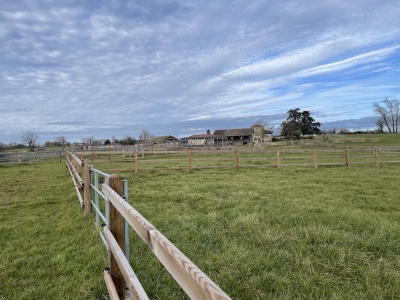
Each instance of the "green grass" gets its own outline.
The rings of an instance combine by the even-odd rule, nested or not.
[[[0,166],[1,185],[0,190],[0,299],[96,299],[106,290],[102,275],[103,270],[107,265],[107,254],[99,239],[97,230],[94,226],[92,218],[85,218],[81,209],[67,169],[65,163],[44,163],[39,165],[33,164],[5,166]]]
[[[380,168],[371,167],[306,169],[290,168],[279,171],[250,169],[240,171],[204,170],[189,174],[183,171],[167,172],[148,172],[137,175],[125,174],[130,184],[130,202],[138,210],[231,296],[236,299],[396,299],[400,292],[400,208],[398,194],[398,166],[388,165]],[[135,259],[134,265],[145,288],[154,299],[167,299],[169,294],[180,295],[178,287],[173,291],[167,277],[146,248],[131,249],[134,257],[140,257],[144,264]],[[135,245],[141,244],[138,238],[133,240]],[[169,288],[165,293],[160,286]]]
[[[398,299],[400,294],[400,235],[399,164],[383,164],[378,167],[367,165],[321,167],[315,170],[311,167],[299,168],[294,167],[257,169],[242,169],[238,172],[233,169],[186,171],[153,171],[121,174],[129,181],[129,202],[229,295],[234,299]],[[51,163],[0,167],[2,182],[0,189],[0,299],[96,299],[105,289],[101,271],[107,264],[107,256],[91,217],[84,218],[65,164]],[[144,243],[130,230],[130,263],[151,299],[187,299],[184,293],[164,269]],[[113,163],[95,164],[96,168],[126,168],[126,164]]]

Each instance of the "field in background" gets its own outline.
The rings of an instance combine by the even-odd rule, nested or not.
[[[371,165],[355,165],[350,167],[326,166],[317,169],[293,167],[280,169],[242,169],[238,172],[233,169],[183,171],[153,171],[121,174],[129,181],[129,202],[229,295],[234,299],[321,299],[326,298],[349,299],[395,299],[400,294],[400,243],[399,164],[383,164],[378,167]],[[105,289],[101,271],[107,264],[106,253],[90,218],[84,218],[65,164],[47,164],[0,167],[0,176],[5,184],[0,187],[0,221],[0,243],[7,246],[1,249],[0,298],[43,299],[61,298],[70,299],[96,299]],[[185,295],[139,238],[131,231],[131,264],[151,299],[186,299]],[[92,162],[97,169],[121,168],[128,163],[100,162]]]

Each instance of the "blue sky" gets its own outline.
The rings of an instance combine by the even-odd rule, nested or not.
[[[323,129],[339,128],[356,129],[374,128],[378,117],[373,114],[372,104],[386,98],[400,98],[400,0],[378,1],[338,1],[334,0],[320,1],[158,1],[146,0],[124,1],[13,1],[0,2],[0,143],[19,142],[22,133],[29,129],[39,134],[41,143],[64,135],[70,142],[79,141],[82,137],[93,136],[98,139],[129,135],[137,138],[143,128],[155,135],[174,135],[178,137],[218,129],[249,127],[259,118],[278,128],[288,110],[298,108],[311,111],[313,117],[322,124]]]

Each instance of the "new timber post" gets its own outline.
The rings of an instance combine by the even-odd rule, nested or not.
[[[121,249],[125,249],[124,241],[125,229],[125,225],[124,218],[114,205],[108,200],[109,210],[109,223],[108,227],[118,244]],[[125,280],[121,271],[118,266],[117,262],[110,250],[109,259],[110,273],[117,291],[120,299],[125,299]],[[108,183],[109,187],[122,197],[124,193],[123,188],[123,178],[115,174],[108,177]]]

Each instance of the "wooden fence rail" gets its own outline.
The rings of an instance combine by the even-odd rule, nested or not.
[[[187,150],[182,158],[177,157],[169,158],[144,158],[139,159],[137,151],[134,154],[134,159],[119,160],[114,163],[132,163],[132,168],[107,169],[107,172],[133,172],[136,174],[141,171],[180,170],[187,170],[191,173],[193,170],[219,168],[223,169],[230,168],[234,168],[238,171],[242,168],[263,168],[274,167],[278,169],[285,167],[312,167],[316,169],[320,166],[346,166],[368,164],[374,164],[378,167],[380,163],[400,163],[400,152],[381,152],[377,149],[373,150],[362,150],[357,149],[353,150],[344,149],[331,151],[327,150],[313,150],[304,149],[296,151],[288,151],[284,150],[268,151],[256,154],[238,150],[225,154],[217,153],[217,157],[214,155],[210,157],[200,154],[195,155],[191,150]],[[101,163],[100,159],[97,163]]]
[[[117,175],[108,175],[106,182],[102,183],[102,192],[107,199],[108,207],[108,223],[104,224],[102,232],[109,251],[109,267],[104,270],[104,279],[111,299],[125,299],[125,285],[129,289],[133,298],[142,300],[149,299],[146,293],[124,254],[123,249],[125,248],[124,241],[127,234],[125,227],[125,221],[130,225],[178,283],[191,299],[228,300],[229,296],[224,292],[174,245],[165,237],[124,199],[122,186],[123,178]],[[66,155],[67,165],[80,201],[81,205],[85,210],[85,215],[90,214],[90,198],[92,186],[88,159],[81,160],[70,153]],[[77,167],[83,167],[84,182],[80,185],[84,187],[84,200],[82,200],[75,178],[78,173]],[[188,155],[190,161],[190,151]]]
[[[231,299],[219,287],[192,262],[175,246],[138,212],[130,205],[115,191],[111,187],[104,183],[102,186],[102,191],[110,202],[136,232],[178,283],[188,295],[192,299]],[[129,269],[123,272],[129,273]],[[106,233],[107,235],[107,228],[105,228]],[[120,264],[124,267],[124,264]]]

